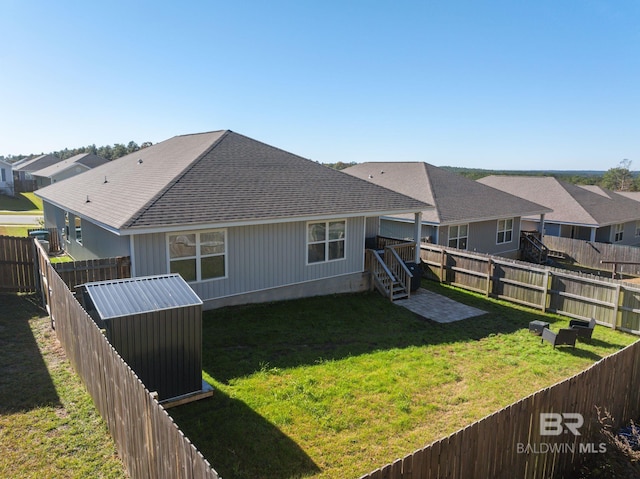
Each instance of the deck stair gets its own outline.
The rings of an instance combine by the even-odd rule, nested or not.
[[[536,231],[522,231],[520,239],[520,249],[521,259],[532,263],[545,264],[549,261],[549,257],[552,253],[546,245],[542,242],[540,233]]]
[[[411,279],[413,275],[408,268],[403,257],[407,255],[407,244],[386,246],[383,249],[367,249],[365,253],[366,267],[371,274],[374,286],[380,293],[391,301],[409,298],[411,293]],[[415,249],[415,242],[408,245]]]

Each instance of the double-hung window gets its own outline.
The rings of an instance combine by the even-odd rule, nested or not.
[[[345,259],[346,220],[337,220],[333,221],[311,222],[307,223],[307,260],[308,264]]]
[[[448,246],[451,247],[465,250],[467,249],[468,235],[468,224],[464,224],[462,225],[457,225],[449,226]]]
[[[613,241],[616,242],[620,242],[623,240],[624,224],[615,224],[613,230],[613,236],[614,234]]]
[[[226,230],[210,230],[212,231],[168,233],[169,261],[169,269],[171,273],[178,273],[187,281],[201,281],[226,277]]]
[[[513,219],[506,219],[502,220],[498,220],[497,235],[497,244],[508,243],[512,241],[513,229]]]

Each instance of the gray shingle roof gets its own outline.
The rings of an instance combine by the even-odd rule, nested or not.
[[[52,165],[63,160],[53,155],[48,154],[46,155],[42,155],[23,162],[22,161],[15,164],[13,170],[16,171],[21,171],[30,173]]]
[[[356,165],[343,170],[352,175],[391,189],[433,205],[435,209],[423,211],[423,221],[446,225],[455,223],[479,221],[491,219],[539,214],[549,212],[548,208],[484,185],[444,169],[422,162],[371,162]]]
[[[46,178],[50,178],[55,175],[72,167],[76,164],[82,165],[90,169],[105,163],[109,160],[107,160],[94,154],[86,153],[82,153],[61,161],[60,161],[47,167],[32,172],[32,175]]]
[[[477,180],[482,183],[542,204],[552,209],[552,213],[546,215],[546,221],[571,224],[579,224],[587,226],[600,227],[614,224],[640,220],[640,203],[617,193],[598,187],[584,187],[564,182],[552,177],[502,176],[494,175]]]
[[[190,225],[259,221],[337,215],[418,211],[428,208],[424,203],[321,165],[314,162],[227,130],[178,136],[105,164],[75,177],[39,190],[37,194],[45,200],[116,230],[156,228]]]

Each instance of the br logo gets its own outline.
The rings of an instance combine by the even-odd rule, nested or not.
[[[569,432],[576,436],[580,436],[579,428],[583,425],[584,421],[582,414],[577,413],[540,413],[540,436],[557,436]]]

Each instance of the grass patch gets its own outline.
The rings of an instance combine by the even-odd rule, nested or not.
[[[106,427],[79,378],[68,363],[51,327],[49,318],[41,316],[35,296],[0,294],[0,424],[0,477],[13,478],[127,478],[123,465],[117,456],[115,446]]]
[[[27,237],[29,228],[34,230],[35,226],[14,226],[0,225],[0,235],[8,236],[21,237]]]
[[[21,214],[41,214],[43,209],[43,204],[41,199],[36,196],[32,191],[27,193],[21,193],[14,197],[12,197],[5,195],[0,195],[0,210],[3,214],[7,214],[10,212],[15,212]]]
[[[591,342],[580,342],[576,348],[553,348],[528,332],[528,322],[538,319],[549,322],[553,331],[568,325],[569,320],[423,280],[424,287],[485,311],[486,315],[444,325],[420,318],[374,293],[313,298],[278,303],[225,308],[205,313],[203,324],[203,364],[205,378],[217,388],[214,398],[169,410],[177,423],[223,477],[246,478],[355,478],[411,452],[525,396],[581,371],[596,361],[635,341],[636,337],[597,326]]]

